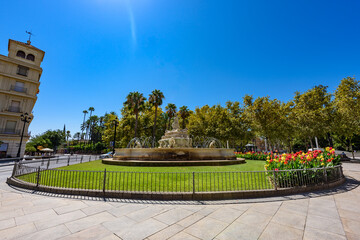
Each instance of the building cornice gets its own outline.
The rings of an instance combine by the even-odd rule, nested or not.
[[[14,75],[1,72],[0,71],[0,75],[3,76],[17,80],[25,81],[26,82],[35,84],[39,86],[40,84],[40,82],[38,81],[32,80],[26,77],[24,77],[20,75]]]
[[[43,70],[41,67],[37,66],[37,65],[22,61],[12,58],[6,57],[8,56],[2,55],[0,53],[0,60],[1,60],[12,63],[18,65],[20,65],[28,67],[31,69],[38,71],[41,74]]]
[[[11,95],[25,98],[34,99],[35,101],[37,100],[37,96],[29,95],[25,93],[21,93],[19,92],[6,90],[0,89],[0,94]]]

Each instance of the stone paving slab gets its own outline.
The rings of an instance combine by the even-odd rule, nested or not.
[[[0,178],[0,239],[106,239],[110,240],[119,239],[187,239],[215,239],[219,240],[244,239],[360,239],[360,190],[358,186],[360,181],[360,164],[344,164],[345,174],[348,178],[347,184],[334,190],[274,198],[229,200],[224,201],[176,201],[172,202],[156,201],[144,201],[117,199],[107,199],[39,193],[13,188],[4,184],[5,178]]]

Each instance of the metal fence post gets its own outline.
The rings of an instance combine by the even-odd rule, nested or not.
[[[103,193],[105,197],[106,183],[106,168],[104,171],[103,187]]]
[[[38,189],[40,178],[40,166],[38,167],[37,176],[37,181],[36,186]]]
[[[56,162],[56,165],[57,163],[58,165],[59,157],[58,155]]]
[[[81,156],[80,161],[81,164],[83,160],[83,156]]]
[[[50,163],[50,159],[49,157],[47,164],[47,170],[49,167]]]
[[[323,168],[324,178],[324,182],[327,183],[327,172],[325,166]]]
[[[193,172],[192,175],[193,189],[193,194],[195,194],[195,172]]]
[[[275,170],[273,170],[273,174],[274,184],[274,189],[277,190],[277,176]]]
[[[89,157],[89,161],[88,159],[89,163],[91,159],[91,154]]]
[[[76,157],[75,161],[77,161],[77,154]]]
[[[70,160],[70,156],[68,156],[68,159],[67,166],[69,166]]]

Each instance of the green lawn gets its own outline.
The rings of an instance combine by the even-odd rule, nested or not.
[[[60,168],[55,170],[48,170],[42,171],[39,182],[41,185],[50,186],[71,188],[92,189],[103,190],[104,186],[104,171],[106,168],[105,189],[108,190],[150,192],[192,192],[195,188],[195,192],[223,191],[266,189],[273,188],[264,173],[256,172],[245,172],[248,171],[264,171],[264,162],[247,160],[245,164],[225,166],[167,167],[133,167],[110,165],[102,164],[99,159],[98,161],[89,162]],[[29,182],[36,183],[36,173],[20,176],[19,178]]]
[[[97,161],[88,162],[59,168],[59,169],[70,170],[93,171],[104,171],[105,169],[108,171],[115,171],[138,172],[217,172],[222,171],[220,172],[235,171],[264,171],[265,161],[247,160],[245,164],[232,165],[224,166],[198,166],[190,167],[186,166],[176,167],[135,167],[111,165],[107,164],[103,164],[101,160],[95,160]]]

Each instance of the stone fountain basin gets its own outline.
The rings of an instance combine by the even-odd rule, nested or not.
[[[154,161],[173,161],[196,160],[235,160],[236,158],[234,153],[234,149],[218,148],[119,148],[115,151],[116,153],[112,160],[131,160]]]

